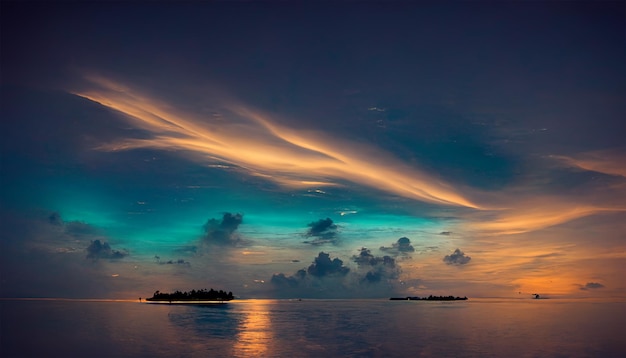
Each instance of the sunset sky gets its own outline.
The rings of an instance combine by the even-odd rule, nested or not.
[[[0,297],[136,298],[149,296],[156,290],[224,289],[242,297],[379,297],[439,294],[475,297],[530,297],[533,292],[550,297],[626,297],[626,22],[624,2],[474,2],[439,5],[357,2],[308,6],[283,3],[102,3],[92,4],[2,3],[1,19],[1,76]]]

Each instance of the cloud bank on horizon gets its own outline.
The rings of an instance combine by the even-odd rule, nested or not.
[[[221,287],[243,297],[386,297],[392,295],[506,296],[524,294],[626,297],[622,274],[625,262],[626,196],[625,50],[623,46],[623,5],[578,4],[494,5],[487,12],[480,4],[458,4],[448,7],[409,5],[400,13],[394,5],[314,6],[307,12],[288,6],[280,9],[254,4],[198,4],[147,9],[120,3],[121,12],[102,3],[75,7],[3,4],[2,21],[1,137],[2,178],[0,209],[3,234],[0,240],[0,296],[67,297],[136,297],[159,290]],[[86,25],[79,35],[69,19]],[[120,31],[110,30],[114,18]]]

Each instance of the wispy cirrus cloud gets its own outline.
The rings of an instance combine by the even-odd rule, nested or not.
[[[541,200],[537,199],[526,203],[520,203],[513,207],[483,212],[479,213],[471,219],[470,227],[486,234],[493,234],[497,235],[508,234],[518,234],[541,229],[565,223],[577,219],[595,214],[622,211],[626,211],[626,208],[614,207],[602,207],[585,204],[578,204],[574,202],[568,202],[560,198],[544,198]]]
[[[363,144],[337,139],[326,133],[297,130],[280,125],[269,119],[268,115],[236,103],[227,104],[217,119],[183,111],[168,105],[156,98],[152,98],[126,86],[102,77],[92,76],[86,78],[92,89],[74,93],[127,115],[133,124],[149,132],[153,136],[148,139],[125,138],[113,143],[102,145],[98,149],[110,151],[126,150],[145,147],[179,151],[183,154],[198,160],[228,163],[236,166],[252,175],[260,176],[282,185],[293,187],[304,187],[312,185],[334,185],[351,182],[404,197],[437,204],[477,208],[476,204],[467,199],[450,185],[442,182],[436,176],[406,165],[389,154]]]
[[[569,221],[602,212],[606,212],[615,211],[616,209],[603,208],[586,205],[561,206],[556,203],[558,205],[548,205],[545,207],[534,207],[530,206],[511,209],[505,209],[501,211],[495,212],[494,216],[490,218],[474,220],[470,227],[474,228],[489,234],[494,234],[498,235],[507,234],[519,234],[565,223]],[[621,209],[621,211],[626,211],[626,209]]]
[[[598,172],[610,175],[616,175],[626,177],[626,156],[622,152],[615,150],[600,150],[582,153],[575,156],[568,156],[552,155],[550,158],[557,160],[569,166],[585,170]]]
[[[541,181],[548,178],[538,178],[534,183],[508,187],[495,192],[486,192],[443,182],[439,177],[402,161],[377,147],[336,137],[332,133],[294,128],[281,124],[281,119],[220,96],[215,101],[221,106],[216,110],[197,110],[183,104],[175,107],[157,97],[103,77],[87,76],[88,90],[76,91],[78,95],[125,114],[132,125],[147,132],[149,138],[124,138],[101,145],[95,149],[106,151],[121,151],[142,148],[150,148],[176,152],[180,155],[201,162],[227,166],[229,170],[237,170],[289,188],[340,186],[352,183],[409,199],[442,205],[479,209],[454,213],[453,215],[466,221],[469,227],[485,234],[514,234],[537,230],[604,212],[624,211],[626,208],[615,199],[624,197],[623,188],[619,187],[608,194],[609,190],[603,187],[588,186],[578,196],[551,194],[548,188],[541,188]],[[552,157],[568,165],[614,175],[623,175],[619,162],[619,151],[610,156],[603,152],[583,154],[578,160],[568,157]],[[606,200],[598,200],[599,190],[603,196]]]

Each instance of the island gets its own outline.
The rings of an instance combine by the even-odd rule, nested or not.
[[[391,297],[390,300],[409,300],[414,301],[412,300],[425,301],[461,301],[469,299],[466,297],[444,296],[437,296],[429,295],[431,296],[421,298],[413,296],[414,297]]]
[[[145,299],[146,303],[175,304],[222,304],[234,299],[232,292],[226,292],[222,290],[217,291],[212,288],[208,290],[204,289],[187,291],[187,292],[176,291],[172,293],[164,293],[157,290],[152,297]]]

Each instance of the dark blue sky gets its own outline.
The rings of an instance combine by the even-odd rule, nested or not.
[[[540,291],[558,295],[626,295],[619,273],[624,268],[625,124],[626,61],[624,4],[619,2],[391,4],[383,3],[303,4],[269,3],[118,3],[3,3],[1,31],[2,169],[2,296],[114,297],[195,286],[221,286],[245,296],[386,296],[389,292],[504,295]],[[409,238],[412,250],[399,249],[403,237]],[[314,231],[329,218],[333,225]],[[373,260],[359,260],[365,251]],[[235,224],[226,219],[238,213]]]

